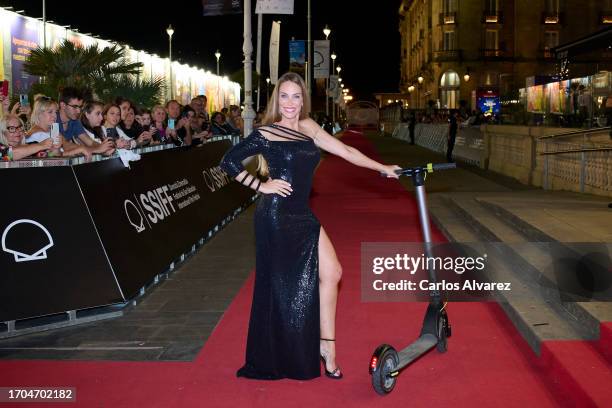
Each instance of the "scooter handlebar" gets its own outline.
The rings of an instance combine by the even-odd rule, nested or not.
[[[432,167],[434,171],[445,170],[453,169],[456,168],[456,163],[440,163],[436,164],[433,164]]]
[[[430,172],[436,171],[447,170],[456,168],[456,163],[443,163],[433,164],[429,163],[428,165],[419,167],[407,168],[395,170],[395,174],[400,175],[411,175],[414,171],[419,170]],[[385,173],[380,172],[381,177],[387,177]]]

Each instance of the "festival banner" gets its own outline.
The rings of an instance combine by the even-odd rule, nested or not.
[[[242,14],[242,5],[240,0],[202,0],[203,12],[203,16],[216,16],[234,14]]]
[[[305,41],[301,40],[289,40],[289,69],[291,72],[295,72],[299,74],[303,77],[305,76],[305,65],[306,61],[305,56]]]
[[[314,40],[314,54],[313,58],[314,74],[314,78],[328,78],[330,73],[329,71],[330,59],[330,44],[329,40]]]
[[[31,52],[33,50],[39,47],[39,39],[38,22],[12,13],[9,17],[12,17],[10,26],[11,40],[12,88],[14,94],[19,94],[28,93],[32,85],[39,81],[39,77],[30,75],[25,72],[23,68],[24,63]]]

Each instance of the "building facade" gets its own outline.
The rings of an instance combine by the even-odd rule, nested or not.
[[[458,108],[462,99],[470,107],[475,108],[477,98],[480,94],[495,93],[500,96],[509,95],[519,88],[523,88],[530,77],[558,74],[559,68],[551,49],[561,44],[575,40],[612,25],[612,0],[404,0],[399,8],[401,43],[401,65],[400,92],[411,94],[410,107],[423,108],[431,101],[441,108]],[[571,77],[582,75],[587,71],[593,72],[594,61],[584,61],[572,65]]]

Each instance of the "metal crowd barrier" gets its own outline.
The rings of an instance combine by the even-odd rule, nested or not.
[[[0,169],[5,168],[21,168],[44,167],[66,166],[83,164],[85,163],[102,161],[119,157],[117,152],[110,156],[98,154],[92,155],[91,161],[86,161],[85,157],[81,156],[73,157],[34,158],[28,158],[12,161],[0,161]],[[132,149],[133,153],[141,154],[177,148],[174,144],[159,145],[149,146]],[[241,137],[240,135],[224,136],[214,136],[203,141],[203,144],[224,140],[230,140],[233,145],[237,144]]]

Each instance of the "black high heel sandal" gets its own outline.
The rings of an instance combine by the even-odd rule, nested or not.
[[[334,370],[330,371],[327,370],[326,362],[325,357],[321,354],[321,359],[324,367],[325,373],[325,374],[328,378],[335,379],[341,379],[343,378],[343,374],[339,366],[337,366]],[[335,339],[330,339],[320,338],[320,340],[329,341],[335,341]]]

